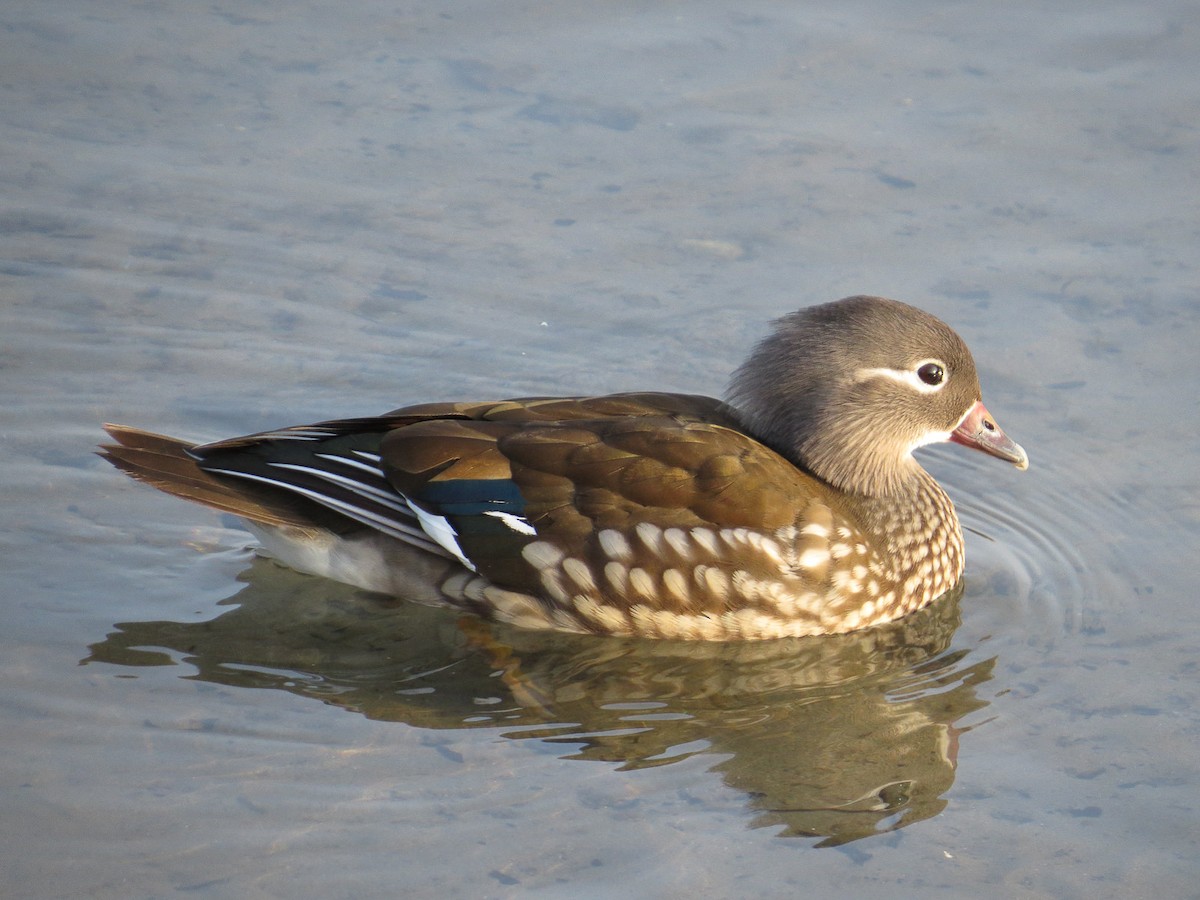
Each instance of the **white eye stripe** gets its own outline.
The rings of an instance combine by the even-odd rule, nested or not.
[[[879,377],[885,377],[913,388],[921,393],[934,393],[940,391],[944,386],[949,377],[947,368],[941,360],[931,358],[919,361],[910,369],[897,369],[882,367],[861,368],[855,371],[854,381],[864,381]],[[929,364],[938,365],[946,374],[938,384],[930,384],[922,380],[918,372],[922,367]]]

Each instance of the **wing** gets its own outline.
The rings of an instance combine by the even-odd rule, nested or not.
[[[646,416],[550,421],[426,420],[389,432],[380,443],[380,462],[388,482],[422,513],[427,532],[440,534],[447,548],[490,581],[508,589],[537,595],[546,593],[546,554],[577,560],[580,579],[600,584],[607,564],[617,558],[642,570],[655,582],[677,556],[718,562],[720,536],[737,535],[748,542],[792,525],[814,498],[813,480],[747,436],[724,425],[682,417]],[[782,559],[760,576],[777,578]]]
[[[579,398],[530,398],[492,402],[433,403],[399,409],[380,417],[343,419],[281,429],[195,446],[169,438],[149,436],[170,444],[173,470],[139,471],[130,463],[125,470],[165,490],[268,525],[316,526],[340,533],[362,525],[432,552],[453,554],[469,568],[478,569],[472,555],[462,552],[456,533],[467,533],[481,560],[499,560],[520,547],[523,511],[526,503],[501,453],[487,451],[486,442],[530,428],[579,419],[610,421],[645,419],[669,415],[694,421],[706,417],[733,422],[721,402],[702,396],[646,393]],[[403,444],[416,454],[406,469],[427,474],[429,480],[416,496],[385,474],[379,447],[384,438],[414,429],[426,439]],[[465,444],[454,424],[474,422],[479,430],[473,443]],[[144,433],[115,426],[114,436]],[[434,475],[457,463],[453,473],[433,480]]]

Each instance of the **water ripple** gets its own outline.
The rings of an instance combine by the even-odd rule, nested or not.
[[[956,503],[963,526],[967,549],[965,610],[990,632],[1020,627],[1048,642],[1060,634],[1086,632],[1102,628],[1101,619],[1117,597],[1128,593],[1129,569],[1128,548],[1118,548],[1108,534],[1109,523],[1126,522],[1131,512],[1115,496],[1107,495],[1050,460],[1026,474],[982,472],[978,456],[940,452],[931,466]],[[982,596],[987,603],[972,602]]]

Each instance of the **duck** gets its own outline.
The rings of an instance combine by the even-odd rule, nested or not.
[[[725,401],[693,394],[654,392],[417,404],[376,416],[325,421],[199,444],[122,425],[104,426],[112,439],[97,451],[127,475],[174,495],[240,518],[266,554],[299,571],[521,627],[589,634],[676,640],[741,641],[840,634],[881,625],[922,609],[959,585],[965,565],[962,529],[949,495],[912,455],[921,447],[948,440],[1026,469],[1028,454],[1005,434],[983,404],[975,363],[964,341],[944,322],[917,307],[883,297],[853,296],[783,315],[733,374]]]

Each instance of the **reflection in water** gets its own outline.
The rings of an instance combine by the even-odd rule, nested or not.
[[[961,718],[986,706],[974,688],[990,678],[995,659],[964,663],[967,652],[947,650],[959,620],[957,595],[898,623],[851,635],[728,644],[607,638],[520,631],[388,598],[360,593],[258,560],[233,609],[207,623],[123,622],[84,659],[128,666],[171,665],[181,655],[201,680],[228,685],[283,689],[383,720],[427,728],[493,727],[511,739],[536,739],[564,746],[566,758],[622,762],[629,769],[667,764],[704,752],[721,757],[714,767],[727,784],[749,795],[757,826],[781,826],[785,835],[819,836],[827,846],[898,828],[937,814],[953,781]]]

